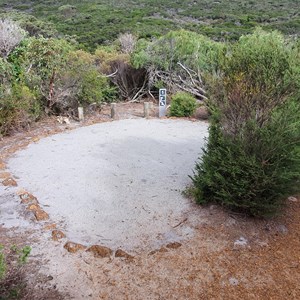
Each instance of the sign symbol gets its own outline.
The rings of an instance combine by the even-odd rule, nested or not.
[[[167,108],[166,103],[167,105],[167,93],[166,89],[160,89],[159,92],[159,117],[164,117],[166,116]]]
[[[166,94],[166,89],[160,89],[159,92],[160,96],[165,96]]]

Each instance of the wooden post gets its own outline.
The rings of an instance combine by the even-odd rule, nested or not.
[[[78,107],[78,115],[79,121],[83,121],[84,119],[84,112],[83,107]]]
[[[117,115],[116,110],[116,103],[111,103],[111,117],[112,119],[116,119]]]
[[[149,118],[149,102],[144,102],[144,116],[145,118]]]

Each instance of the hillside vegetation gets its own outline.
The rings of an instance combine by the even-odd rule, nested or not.
[[[254,0],[250,1],[222,0],[217,1],[205,0],[182,0],[178,1],[164,0],[88,0],[59,1],[55,0],[41,1],[0,0],[0,11],[17,19],[21,19],[31,30],[57,36],[62,33],[65,35],[74,37],[88,49],[95,49],[98,45],[114,41],[120,33],[130,32],[140,37],[147,38],[164,34],[171,30],[176,30],[181,28],[197,32],[219,40],[237,40],[242,34],[251,33],[256,26],[260,26],[267,30],[272,29],[277,29],[288,35],[296,35],[300,32],[299,0],[274,0],[266,1]],[[28,15],[35,16],[36,20]]]
[[[94,111],[104,103],[121,100],[133,101],[147,97],[155,98],[159,88],[166,87],[171,98],[171,116],[189,116],[196,109],[196,99],[202,101],[208,108],[211,116],[209,138],[203,155],[196,165],[191,191],[198,203],[217,202],[224,206],[256,216],[273,215],[280,211],[286,197],[299,191],[300,173],[300,54],[298,1],[248,2],[226,0],[217,2],[203,1],[135,1],[72,1],[22,2],[12,1],[8,4],[0,2],[5,12],[0,20],[0,135],[6,135],[17,129],[26,127],[46,115],[64,115],[77,119],[79,105],[87,111]],[[253,29],[259,23],[262,28]]]

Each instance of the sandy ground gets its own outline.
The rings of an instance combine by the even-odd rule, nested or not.
[[[32,144],[9,160],[8,171],[17,177],[19,185],[36,196],[54,221],[63,225],[69,238],[83,244],[101,244],[114,249],[122,248],[127,251],[140,250],[146,247],[154,249],[166,243],[178,241],[193,234],[193,229],[184,226],[173,228],[182,219],[182,214],[190,209],[188,200],[180,194],[191,181],[188,176],[192,174],[195,163],[204,144],[204,138],[207,134],[207,124],[203,122],[193,122],[182,120],[159,120],[131,119],[99,124],[52,136]]]
[[[33,250],[26,271],[25,277],[27,284],[25,299],[157,299],[300,299],[300,200],[295,197],[286,201],[286,207],[281,217],[265,220],[253,219],[226,211],[216,206],[201,207],[188,200],[181,197],[179,191],[175,192],[178,198],[172,200],[180,202],[179,211],[171,205],[169,210],[159,210],[158,214],[168,215],[166,228],[157,227],[164,232],[176,232],[171,236],[157,236],[155,222],[146,222],[145,231],[156,233],[141,238],[144,244],[133,242],[141,240],[139,235],[132,239],[132,248],[120,237],[115,237],[118,242],[114,245],[127,245],[132,258],[115,257],[115,253],[106,258],[96,258],[90,253],[83,250],[73,253],[67,252],[64,247],[72,230],[80,236],[80,231],[76,226],[71,229],[72,223],[69,219],[59,222],[65,212],[50,206],[51,197],[40,199],[44,209],[50,214],[50,219],[42,222],[35,222],[32,212],[26,210],[26,205],[21,204],[17,192],[22,188],[21,181],[27,182],[22,174],[11,174],[20,186],[14,187],[0,186],[0,243],[8,247],[13,243],[20,246],[31,245]],[[0,141],[0,177],[8,173],[7,163],[12,168],[13,162],[32,150],[37,151],[45,143],[51,143],[44,149],[47,154],[52,145],[51,140],[57,138],[51,134],[67,130],[68,134],[58,136],[66,138],[74,133],[68,130],[79,126],[75,124],[67,125],[59,125],[51,123],[42,123],[28,132],[19,133]],[[57,242],[53,241],[51,235],[53,226],[66,232],[68,236]],[[125,118],[134,113],[135,117],[141,116],[142,105],[129,106],[123,114]],[[151,185],[151,180],[133,172],[125,178],[143,178]],[[29,172],[23,169],[25,176],[32,176],[32,181],[27,183],[33,187],[37,179]],[[114,155],[100,146],[101,141],[95,151],[103,154]],[[164,238],[166,243],[173,239],[181,241],[174,247],[168,247],[164,242]],[[58,183],[64,178],[70,176],[59,169]],[[189,174],[191,168],[187,165],[182,168],[181,174]],[[105,113],[98,119],[94,119],[91,123],[109,119]],[[177,184],[188,183],[188,178],[175,179]],[[132,185],[144,191],[144,181]],[[115,181],[121,189],[129,182]],[[140,208],[139,213],[130,215],[139,218],[144,212]],[[165,186],[172,188],[172,180],[167,180]],[[115,122],[95,126],[115,126]],[[180,155],[174,155],[175,165],[178,158],[182,163]],[[123,144],[119,138],[114,151],[118,152],[117,144]],[[191,127],[200,125],[183,121]],[[168,168],[160,174],[175,171]],[[169,145],[169,153],[177,148]],[[58,148],[61,144],[57,141],[52,141]],[[17,151],[26,147],[30,145],[23,153]],[[186,152],[186,147],[180,147],[180,151]],[[35,168],[28,165],[29,170],[34,172]],[[138,141],[136,135],[131,145]],[[42,187],[35,185],[36,192]],[[144,161],[149,161],[150,157],[144,157]],[[116,200],[116,211],[120,205]],[[168,124],[176,121],[162,121]],[[20,161],[20,167],[27,163]],[[124,160],[119,161],[125,163],[126,157],[124,152]],[[68,197],[69,193],[64,193],[63,197]],[[95,216],[95,212],[85,211]],[[43,135],[49,138],[40,140]],[[75,135],[83,129],[74,131]],[[169,159],[168,152],[164,158]],[[17,157],[11,158],[15,152]],[[84,234],[80,237],[84,242]],[[185,141],[185,136],[179,136]],[[157,178],[153,173],[151,178]],[[54,195],[60,195],[56,190]],[[167,140],[173,136],[166,136]],[[85,184],[91,182],[86,179]],[[142,123],[147,121],[139,119]],[[41,162],[39,168],[45,163]],[[99,206],[99,201],[94,204]],[[196,151],[191,155],[197,155]]]

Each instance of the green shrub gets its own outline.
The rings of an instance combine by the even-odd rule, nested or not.
[[[86,106],[93,103],[100,104],[104,101],[106,102],[113,101],[116,96],[116,89],[110,85],[109,79],[103,75],[99,69],[96,65],[95,61],[97,61],[98,57],[82,50],[76,50],[78,51],[73,51],[68,54],[67,65],[66,71],[62,72],[64,77],[61,81],[64,82],[71,82],[72,87],[74,92],[70,94],[70,103],[75,100],[80,103],[80,105]]]
[[[171,101],[170,112],[170,116],[179,117],[190,117],[195,111],[197,107],[197,105],[196,101],[194,97],[188,93],[184,92],[177,92],[176,94],[172,96]]]
[[[7,135],[12,129],[18,129],[23,128],[27,126],[33,121],[39,118],[41,111],[40,105],[35,96],[26,86],[20,84],[12,87],[8,86],[0,86],[0,134]],[[1,88],[6,90],[1,92]]]
[[[0,245],[0,280],[2,280],[4,278],[6,270],[5,257],[3,251],[3,246]]]
[[[261,129],[254,123],[248,123],[240,134],[234,138],[224,134],[220,123],[214,123],[210,126],[208,143],[200,162],[196,166],[196,172],[193,178],[195,196],[198,203],[215,202],[236,210],[243,211],[255,216],[265,216],[272,215],[279,211],[283,203],[283,199],[295,192],[299,183],[300,169],[299,124],[298,118],[300,111],[300,105],[293,103],[283,111],[275,113],[271,121]],[[245,137],[250,134],[253,141],[250,145]]]
[[[78,96],[81,104],[90,104],[92,103],[101,104],[101,102],[105,101],[109,102],[109,97],[115,98],[114,90],[109,84],[108,78],[100,75],[96,69],[91,69],[82,74],[82,82],[81,89]]]
[[[8,252],[7,250],[5,255],[4,249],[0,244],[0,299],[22,299],[25,293],[26,281],[24,274],[23,267],[26,262],[31,251],[31,248],[28,246],[21,248],[16,247],[14,244]]]
[[[299,49],[292,43],[287,43],[278,32],[266,33],[258,29],[253,35],[242,37],[232,50],[231,54],[226,57],[220,78],[215,80],[211,90],[211,104],[213,116],[209,131],[209,138],[203,156],[196,165],[195,173],[193,177],[194,191],[197,202],[202,203],[213,201],[236,210],[240,210],[254,216],[266,216],[278,213],[287,196],[299,191],[300,175],[300,101],[298,92],[299,64]]]

